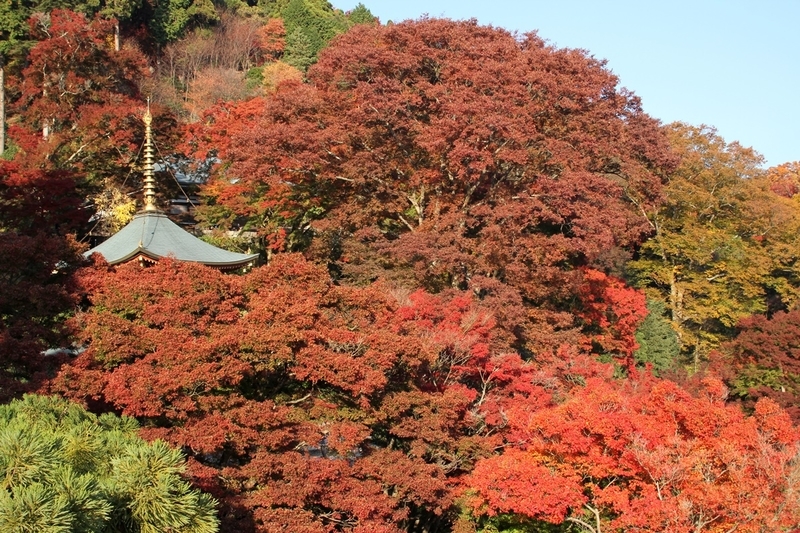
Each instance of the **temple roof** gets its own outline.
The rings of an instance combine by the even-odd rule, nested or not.
[[[142,211],[136,215],[130,223],[104,242],[84,253],[87,258],[94,253],[100,253],[110,265],[119,264],[138,258],[155,261],[165,257],[171,257],[177,260],[200,263],[216,268],[227,269],[241,268],[255,263],[259,254],[245,254],[233,252],[218,248],[195,237],[173,222],[164,213],[157,211]]]
[[[152,117],[150,113],[148,100],[148,108],[143,118],[145,125],[144,170],[144,208],[121,230],[99,245],[84,253],[87,258],[94,253],[102,255],[109,264],[113,265],[137,259],[153,262],[165,257],[171,257],[180,261],[194,262],[220,269],[238,269],[254,265],[259,254],[241,254],[218,248],[201,240],[187,232],[169,219],[156,205],[154,170],[154,148],[151,129]]]

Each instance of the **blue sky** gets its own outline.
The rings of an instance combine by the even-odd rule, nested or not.
[[[726,141],[753,147],[766,158],[766,167],[800,159],[800,0],[638,0],[480,0],[361,0],[383,22],[416,19],[423,15],[456,19],[476,18],[480,23],[523,32],[537,30],[540,36],[558,47],[583,48],[596,58],[608,60],[608,66],[620,79],[620,84],[641,97],[645,111],[665,123],[679,120],[690,124],[714,126]],[[360,0],[330,0],[335,7],[345,10],[354,8]]]

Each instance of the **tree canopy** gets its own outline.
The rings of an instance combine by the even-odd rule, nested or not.
[[[711,128],[694,127],[684,124],[672,124],[668,129],[674,149],[681,157],[681,164],[670,177],[662,207],[648,215],[655,234],[642,245],[637,259],[627,265],[633,278],[652,295],[667,303],[684,351],[696,363],[722,342],[733,337],[738,321],[753,314],[770,312],[793,307],[798,300],[798,283],[796,250],[800,220],[796,202],[773,193],[773,186],[760,167],[761,159],[755,152],[736,143],[727,143]]]
[[[19,14],[0,6],[0,30],[8,40],[11,145],[0,165],[0,401],[37,391],[76,400],[97,415],[55,398],[33,397],[0,407],[0,465],[6,473],[6,491],[0,491],[0,519],[10,530],[183,532],[416,533],[663,531],[728,532],[794,531],[800,528],[798,489],[798,340],[798,163],[763,170],[761,156],[705,126],[661,125],[590,52],[553,47],[535,33],[520,35],[470,22],[428,18],[381,26],[362,4],[347,14],[320,0],[172,1],[33,6],[24,29]],[[84,261],[78,239],[124,225],[140,192],[139,157],[145,96],[155,118],[159,166],[189,175],[205,204],[192,212],[212,237],[262,250],[266,264],[238,276],[167,258],[152,266]]]
[[[675,162],[656,121],[641,112],[637,98],[616,88],[617,79],[598,61],[579,51],[553,49],[532,33],[519,41],[503,30],[462,22],[430,19],[387,26],[357,26],[324,51],[307,75],[314,85],[284,85],[243,126],[240,114],[211,115],[214,143],[229,165],[210,187],[212,205],[249,218],[273,250],[305,250],[309,257],[326,262],[340,280],[357,284],[383,277],[436,292],[449,288],[471,290],[485,300],[504,302],[497,318],[519,338],[520,347],[549,339],[552,347],[579,324],[570,318],[569,295],[578,289],[583,265],[619,274],[619,263],[650,231],[640,207],[658,204],[662,180]],[[218,132],[234,133],[227,143]]]
[[[481,514],[513,513],[544,522],[576,524],[578,531],[597,533],[604,530],[645,531],[777,531],[796,526],[800,513],[795,496],[798,480],[796,446],[798,435],[787,414],[769,399],[756,404],[754,417],[745,417],[737,406],[724,405],[726,389],[718,380],[705,381],[703,394],[695,398],[671,382],[645,379],[619,386],[593,380],[560,405],[533,413],[509,413],[511,450],[480,462],[470,476],[470,485],[475,491],[474,509]],[[624,390],[632,384],[637,390]]]

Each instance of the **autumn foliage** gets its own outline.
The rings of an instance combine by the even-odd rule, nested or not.
[[[3,400],[29,390],[59,394],[97,411],[135,416],[146,440],[162,439],[187,454],[187,480],[220,501],[220,527],[223,532],[373,533],[648,532],[788,532],[800,528],[797,403],[800,394],[798,216],[796,163],[764,171],[757,152],[722,139],[713,128],[659,124],[603,64],[585,51],[554,48],[535,33],[517,35],[470,21],[428,19],[382,26],[360,5],[352,17],[306,0],[242,7],[248,18],[195,2],[193,19],[113,46],[117,22],[58,9],[31,19],[28,63],[9,74],[12,151],[0,164],[0,394]],[[199,166],[214,166],[196,220],[217,230],[252,230],[266,264],[238,276],[168,259],[147,267],[82,260],[72,232],[81,232],[96,208],[88,198],[135,196],[143,93],[153,90],[158,137]],[[151,23],[165,24],[185,8],[165,2]],[[154,36],[164,45],[152,70],[142,49]],[[362,22],[315,54],[331,37],[357,18]],[[217,22],[213,28],[186,33],[204,17]],[[44,350],[71,344],[72,352]]]
[[[29,53],[27,66],[16,81],[19,91],[11,107],[20,114],[20,127],[39,134],[37,144],[22,146],[28,156],[38,158],[37,162],[47,168],[67,169],[93,178],[97,173],[123,175],[131,161],[130,153],[140,141],[134,135],[138,121],[133,112],[141,106],[138,82],[146,75],[146,62],[140,50],[132,45],[114,53],[112,41],[113,22],[103,19],[87,20],[86,16],[67,10],[56,9],[45,17],[31,17],[31,36],[37,40]]]
[[[578,526],[581,531],[621,530],[626,531],[779,531],[796,526],[800,513],[795,495],[798,487],[797,452],[798,433],[786,414],[770,399],[757,403],[753,417],[745,417],[738,407],[725,404],[725,388],[719,380],[707,379],[703,395],[694,398],[671,382],[644,378],[620,386],[594,379],[561,404],[532,413],[522,406],[519,412],[509,412],[511,450],[480,462],[469,478],[475,494],[472,504],[478,514],[516,513],[535,520],[560,523],[566,520]]]
[[[66,358],[62,352],[43,357],[42,352],[51,348],[69,345],[69,331],[64,327],[63,316],[75,306],[78,300],[71,284],[71,273],[79,260],[77,251],[81,248],[73,240],[40,233],[28,235],[12,231],[0,231],[0,400],[8,400],[25,392],[30,392],[43,384]]]
[[[271,250],[306,250],[308,257],[327,263],[333,274],[348,283],[365,283],[381,277],[435,292],[450,288],[471,290],[485,301],[497,302],[497,321],[530,351],[555,350],[579,326],[568,303],[582,281],[576,266],[618,272],[621,262],[650,230],[640,208],[659,202],[662,176],[675,164],[656,122],[642,112],[636,97],[616,88],[617,79],[598,62],[579,51],[553,49],[532,33],[518,40],[507,32],[467,22],[424,20],[388,26],[359,26],[336,40],[307,73],[312,85],[286,84],[229,140],[216,145],[230,166],[209,187],[213,204],[251,221]],[[207,136],[214,136],[217,122],[227,126],[226,116],[211,115]]]
[[[477,438],[477,433],[490,431],[472,410],[478,397],[487,403],[492,387],[480,381],[482,367],[493,366],[487,344],[493,323],[468,297],[436,297],[419,293],[393,293],[381,285],[361,289],[333,286],[326,271],[295,256],[278,256],[273,263],[242,278],[226,276],[208,268],[164,261],[144,271],[132,263],[114,271],[100,265],[84,272],[82,280],[93,306],[74,320],[82,339],[90,347],[54,381],[54,389],[72,398],[111,408],[144,421],[146,437],[158,437],[191,451],[190,467],[197,483],[221,498],[228,505],[223,517],[231,531],[272,531],[286,527],[295,531],[328,531],[336,524],[358,531],[396,531],[411,520],[443,521],[451,510],[453,496],[446,477],[468,470],[476,456],[489,454],[492,441]],[[486,373],[484,381],[514,379],[513,374],[493,378]],[[237,508],[249,509],[244,523]]]
[[[796,309],[789,312],[778,312],[769,318],[758,315],[744,319],[738,325],[738,334],[734,339],[724,344],[711,360],[720,374],[726,375],[736,396],[743,400],[750,409],[759,398],[767,397],[775,401],[790,413],[796,423],[800,418],[800,410],[797,405],[798,389],[800,374],[800,344],[798,340],[800,333],[800,313]]]
[[[144,437],[163,439],[188,451],[193,481],[222,500],[225,531],[404,531],[421,522],[432,531],[446,531],[458,522],[457,501],[466,502],[477,524],[511,513],[525,520],[575,524],[581,527],[661,531],[687,528],[714,531],[721,527],[755,531],[765,523],[775,530],[797,522],[800,515],[792,497],[798,478],[794,464],[798,436],[787,415],[770,399],[757,404],[752,418],[725,402],[726,388],[711,378],[698,396],[631,368],[628,382],[613,379],[614,368],[564,345],[555,360],[524,361],[516,354],[499,351],[494,318],[470,293],[451,291],[438,295],[394,289],[382,282],[359,288],[332,284],[326,270],[298,256],[284,254],[244,277],[226,276],[205,267],[165,261],[145,270],[132,263],[112,270],[101,263],[81,272],[80,280],[92,306],[73,321],[88,349],[62,370],[51,389],[99,408],[113,409],[142,420]],[[630,301],[634,291],[596,273],[588,273],[594,289],[587,305],[601,330],[620,338],[619,352],[629,354],[632,341],[624,336],[630,314],[609,314],[606,306]]]
[[[680,338],[684,354],[692,359],[695,367],[714,349],[735,335],[737,322],[754,314],[769,314],[794,307],[800,296],[800,279],[796,254],[800,218],[796,202],[774,193],[775,184],[789,179],[790,173],[775,169],[766,173],[760,168],[761,158],[757,153],[734,142],[728,143],[712,128],[675,123],[665,128],[681,161],[664,190],[666,200],[658,209],[647,214],[655,233],[639,248],[638,257],[627,265],[631,278],[651,296],[667,302],[673,326]]]
[[[620,279],[615,279],[595,270],[585,270],[584,275],[584,282],[580,290],[582,316],[597,333],[588,336],[587,341],[597,345],[602,352],[615,355],[629,372],[634,370],[634,353],[638,347],[635,337],[636,330],[647,315],[646,302],[643,293],[627,286]]]

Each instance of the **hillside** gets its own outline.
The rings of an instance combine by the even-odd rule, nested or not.
[[[0,390],[4,402],[31,391],[58,395],[102,412],[136,417],[145,440],[164,440],[187,455],[187,479],[219,501],[220,532],[412,532],[791,531],[799,527],[797,326],[800,164],[763,169],[759,155],[705,126],[659,123],[601,62],[585,51],[557,48],[540,38],[464,21],[430,18],[382,25],[362,6],[348,13],[311,0],[254,4],[137,4],[126,7],[70,6],[4,25],[8,143],[0,168]],[[141,188],[142,115],[149,97],[160,156],[204,175],[195,218],[225,244],[225,231],[249,233],[265,264],[243,275],[227,275],[200,265],[164,260],[150,267],[80,260],[81,240],[103,223],[110,232],[126,223]],[[161,205],[179,191],[164,167]]]

